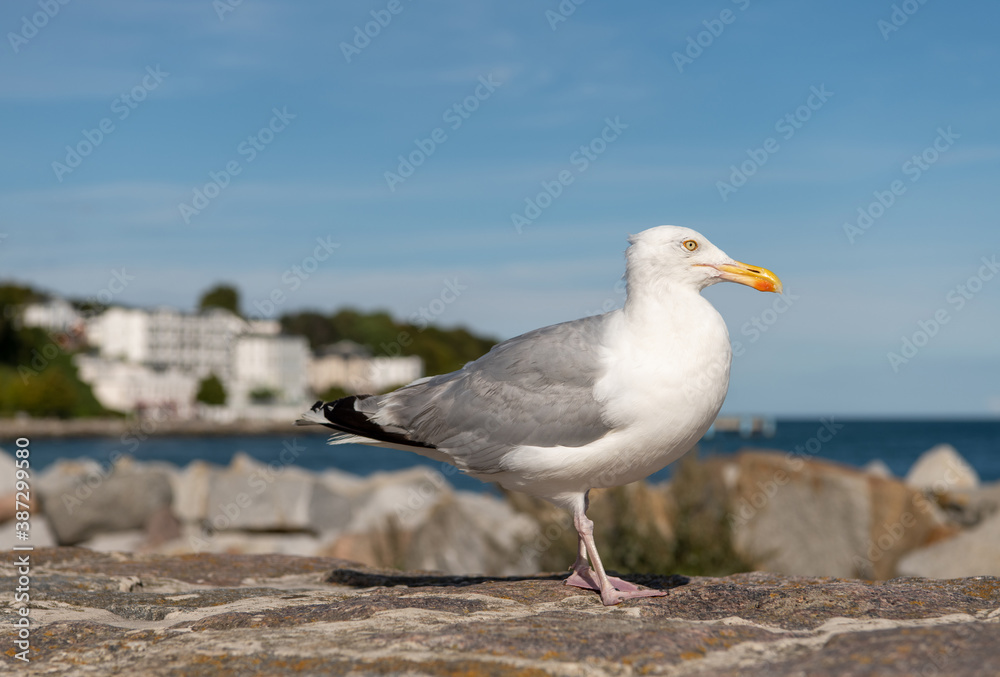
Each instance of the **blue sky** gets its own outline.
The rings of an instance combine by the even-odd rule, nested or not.
[[[426,308],[443,325],[461,324],[502,338],[620,304],[625,236],[665,222],[696,228],[735,258],[775,270],[787,284],[786,301],[733,284],[707,290],[739,343],[726,412],[789,415],[1000,415],[1000,276],[982,262],[1000,254],[999,6],[989,2],[758,2],[443,2],[280,3],[264,1],[16,2],[0,6],[0,98],[5,124],[0,173],[0,277],[79,297],[106,295],[116,270],[129,276],[115,302],[190,308],[205,288],[222,281],[238,284],[250,313],[277,294],[276,313],[303,308],[385,308],[406,319]],[[523,214],[545,185],[559,194],[517,231],[511,214]],[[421,162],[408,177],[399,156]]]

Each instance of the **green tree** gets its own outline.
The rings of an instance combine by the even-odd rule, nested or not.
[[[225,404],[227,397],[225,389],[220,379],[213,373],[200,382],[198,391],[196,397],[196,401],[210,405],[221,405]]]
[[[278,390],[264,386],[261,386],[253,389],[249,394],[249,397],[252,402],[256,404],[270,404],[279,399],[281,393]]]
[[[68,344],[61,341],[59,335],[51,335],[41,328],[20,326],[21,312],[25,304],[46,299],[45,295],[28,287],[15,284],[0,284],[0,415],[11,415],[21,412],[40,417],[57,417],[92,416],[114,414],[100,405],[89,386],[80,380]]]
[[[205,292],[202,296],[199,302],[199,310],[202,311],[211,308],[221,308],[229,311],[237,315],[241,314],[239,310],[240,300],[238,290],[233,286],[223,284],[219,284]]]
[[[17,326],[22,306],[38,299],[42,296],[29,287],[13,284],[2,284],[0,288],[0,364],[8,364],[13,366],[23,359],[25,354],[25,343],[22,330]]]
[[[315,311],[287,314],[281,317],[281,325],[284,333],[306,336],[312,349],[347,339],[368,347],[373,355],[416,355],[423,359],[426,373],[430,375],[452,371],[486,353],[495,343],[495,339],[476,335],[462,327],[443,329],[434,325],[420,326],[395,320],[385,310],[366,313],[350,308],[344,308],[327,317]]]

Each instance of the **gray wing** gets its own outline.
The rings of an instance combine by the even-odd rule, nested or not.
[[[604,436],[611,428],[602,417],[602,407],[594,397],[593,386],[601,374],[599,356],[608,315],[600,315],[538,329],[496,345],[490,352],[455,372],[427,379],[367,401],[364,410],[385,429],[403,433],[410,439],[433,446],[453,457],[460,468],[483,473],[500,472],[499,458],[515,445],[580,447]]]

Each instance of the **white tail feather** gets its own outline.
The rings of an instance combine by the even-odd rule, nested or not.
[[[296,425],[312,425],[317,424],[324,425],[330,423],[321,410],[314,409],[303,413],[300,418],[296,420]]]

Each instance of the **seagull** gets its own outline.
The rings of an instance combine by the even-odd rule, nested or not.
[[[626,253],[626,299],[622,309],[537,329],[495,345],[488,353],[453,372],[417,380],[385,395],[353,395],[329,402],[317,402],[296,424],[320,424],[334,430],[330,444],[355,443],[404,449],[452,465],[478,479],[541,498],[571,512],[578,537],[578,554],[565,584],[598,592],[605,606],[631,599],[665,595],[666,591],[641,588],[605,573],[594,539],[594,524],[587,516],[589,490],[619,486],[645,478],[687,453],[713,424],[727,393],[732,354],[727,328],[720,314],[699,292],[720,281],[736,282],[766,292],[782,292],[781,280],[769,270],[735,261],[693,229],[664,225],[631,235]]]

